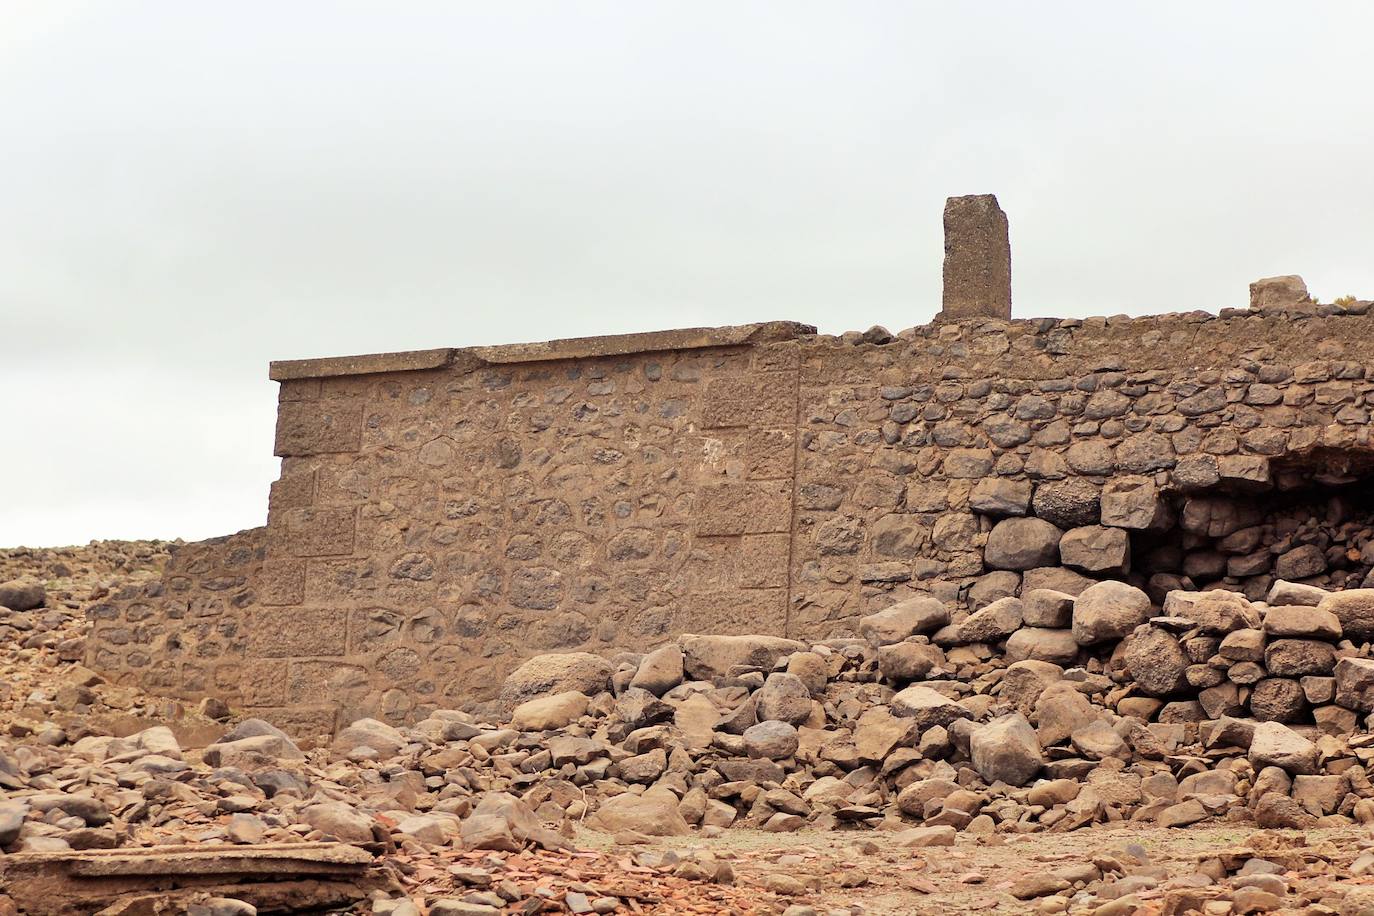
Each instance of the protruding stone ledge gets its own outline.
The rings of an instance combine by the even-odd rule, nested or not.
[[[798,339],[816,334],[815,327],[792,321],[774,321],[712,328],[695,328],[565,339],[543,342],[462,348],[449,348],[299,360],[272,361],[268,378],[278,381],[435,369],[446,367],[467,359],[478,365],[506,364],[625,355],[640,353],[736,346]]]

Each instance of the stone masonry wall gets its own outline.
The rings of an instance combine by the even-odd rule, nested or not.
[[[643,650],[681,633],[775,633],[811,640],[852,633],[860,616],[922,591],[971,609],[1019,589],[1047,586],[1074,593],[1096,577],[1176,577],[1198,587],[1256,588],[1295,547],[1312,547],[1294,568],[1327,582],[1358,549],[1337,541],[1350,526],[1294,527],[1235,507],[1268,491],[1358,479],[1370,465],[1369,407],[1374,403],[1374,322],[1363,305],[1316,314],[1226,312],[1083,320],[969,320],[830,338],[789,323],[512,346],[273,364],[281,385],[277,445],[283,472],[271,491],[268,528],[186,549],[156,595],[121,595],[95,608],[89,663],[118,678],[187,697],[212,692],[251,710],[287,710],[324,730],[367,713],[398,722],[435,708],[491,699],[519,660],[541,652]],[[172,654],[145,651],[160,640],[180,647]]]

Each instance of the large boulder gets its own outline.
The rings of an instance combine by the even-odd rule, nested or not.
[[[1048,662],[1063,666],[1070,666],[1076,660],[1080,648],[1070,629],[1052,629],[1026,626],[1017,631],[1007,639],[1005,650],[1006,657],[1014,662],[1028,659]]]
[[[639,795],[628,792],[606,799],[588,820],[590,826],[608,833],[627,831],[653,836],[685,836],[692,831],[679,810],[677,796],[668,788],[651,788]]]
[[[859,624],[859,634],[875,646],[883,646],[901,642],[911,635],[932,633],[949,623],[950,616],[948,607],[938,599],[923,596],[906,599],[874,614],[861,617]]]
[[[345,803],[337,801],[326,801],[306,806],[299,815],[304,822],[327,836],[341,842],[350,843],[371,843],[373,838],[372,818]]]
[[[936,668],[944,664],[946,660],[944,654],[940,648],[932,644],[908,641],[895,644],[882,646],[878,651],[878,669],[884,679],[901,683],[923,680]]]
[[[1334,668],[1335,686],[1335,702],[1341,706],[1362,713],[1374,713],[1374,659],[1347,657],[1339,660]]]
[[[725,678],[736,668],[756,668],[769,672],[779,660],[796,652],[806,651],[809,647],[800,642],[781,637],[762,635],[684,635],[679,641],[683,651],[684,670],[688,678],[699,680],[713,680]]]
[[[630,686],[644,689],[657,696],[661,696],[668,691],[682,682],[684,675],[684,657],[681,647],[676,643],[669,643],[648,653],[643,657],[635,674],[630,682]]]
[[[46,599],[46,591],[43,584],[32,580],[10,580],[0,584],[0,607],[4,607],[14,611],[29,611],[43,606]]]
[[[1374,588],[1362,588],[1330,593],[1317,605],[1320,610],[1331,612],[1340,622],[1344,635],[1353,640],[1367,640],[1374,636]]]
[[[1033,705],[1034,720],[1038,727],[1037,734],[1040,743],[1046,747],[1061,743],[1082,727],[1097,719],[1101,713],[1072,683],[1061,681],[1048,686],[1040,692]]]
[[[1186,690],[1189,685],[1185,674],[1191,662],[1183,648],[1170,633],[1159,627],[1144,625],[1135,630],[1126,642],[1123,655],[1126,668],[1141,691],[1149,696],[1166,697]]]
[[[931,688],[919,684],[907,687],[893,696],[890,703],[891,709],[896,715],[913,719],[921,733],[936,726],[946,726],[955,720],[972,718],[971,711]]]
[[[1120,529],[1094,525],[1075,528],[1066,532],[1059,542],[1061,561],[1067,566],[1095,574],[1108,573],[1125,575],[1130,570],[1130,545],[1127,533]]]
[[[1325,675],[1331,673],[1336,663],[1335,649],[1329,642],[1313,639],[1286,639],[1271,640],[1265,650],[1265,667],[1271,675],[1286,677],[1297,677],[1305,675]]]
[[[794,726],[802,724],[809,718],[812,710],[811,694],[806,685],[798,676],[782,672],[770,673],[764,684],[757,692],[757,716],[760,721],[775,720],[786,722]]]
[[[799,737],[797,729],[789,723],[776,720],[768,720],[756,724],[746,729],[742,735],[746,754],[751,758],[760,758],[778,760],[790,757],[798,751]]]
[[[590,700],[586,695],[576,691],[567,691],[556,695],[536,697],[517,706],[511,716],[511,727],[526,731],[548,731],[566,727],[586,713]]]
[[[544,826],[539,817],[525,801],[506,792],[489,792],[482,795],[471,815],[462,821],[461,834],[464,847],[470,849],[490,849],[519,852],[529,842],[549,850],[568,850],[573,848],[573,844],[556,832]]]
[[[1000,781],[1013,786],[1025,786],[1038,774],[1043,765],[1043,752],[1035,731],[1025,717],[1019,713],[1012,713],[997,718],[975,729],[970,736],[971,757],[975,768],[985,781],[992,783]]]
[[[974,643],[995,642],[1012,634],[1022,627],[1023,620],[1022,601],[1015,597],[1003,597],[975,612],[958,624],[958,643]]]
[[[1342,637],[1343,633],[1339,618],[1331,611],[1312,606],[1290,605],[1286,606],[1271,606],[1264,612],[1263,631],[1273,637],[1288,637],[1337,641]]]
[[[503,709],[508,711],[526,700],[539,696],[574,691],[593,696],[609,689],[613,668],[609,661],[591,653],[574,652],[538,655],[527,660],[507,677],[501,689],[500,700]]]
[[[371,747],[380,758],[387,758],[395,755],[408,742],[398,729],[378,720],[368,718],[355,721],[338,733],[332,745],[332,752],[338,756],[346,756],[363,747]]]
[[[1162,609],[1166,616],[1184,618],[1195,622],[1202,632],[1222,635],[1238,629],[1254,629],[1261,626],[1260,614],[1242,593],[1218,589],[1196,592],[1179,590],[1168,592]]]
[[[1004,519],[996,524],[989,534],[984,553],[985,564],[991,569],[1024,570],[1051,565],[1057,563],[1059,552],[1058,545],[1063,533],[1058,527],[1040,518],[1027,517]]]
[[[1151,603],[1147,594],[1140,589],[1123,582],[1109,580],[1097,583],[1084,590],[1075,600],[1072,617],[1072,632],[1080,645],[1091,645],[1128,636],[1139,625],[1147,620],[1151,612]]]
[[[1249,760],[1257,770],[1267,766],[1277,766],[1292,774],[1314,775],[1318,772],[1319,752],[1315,744],[1281,723],[1275,722],[1260,722],[1255,727],[1249,750]]]
[[[1032,499],[1032,507],[1035,515],[1061,528],[1072,528],[1097,524],[1100,519],[1100,491],[1097,485],[1082,477],[1069,477],[1064,479],[1044,482],[1037,486]]]

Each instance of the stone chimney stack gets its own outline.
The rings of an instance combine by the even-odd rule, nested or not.
[[[1011,318],[1011,265],[1007,217],[993,194],[952,197],[947,199],[943,215],[945,248],[943,271],[943,300],[940,318],[949,320],[976,317]]]

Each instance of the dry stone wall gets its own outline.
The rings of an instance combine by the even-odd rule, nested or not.
[[[1369,466],[1374,318],[1362,304],[1298,314],[1265,311],[1078,320],[970,320],[828,338],[792,323],[278,364],[280,480],[271,489],[268,528],[184,549],[162,583],[95,606],[89,663],[117,678],[186,697],[212,692],[242,706],[331,728],[364,715],[411,722],[433,709],[490,700],[520,660],[540,653],[645,650],[681,633],[772,633],[812,641],[856,632],[859,618],[912,595],[932,594],[959,608],[953,623],[999,597],[1047,587],[1074,594],[1099,578],[1128,579],[1152,591],[1221,585],[1259,596],[1276,575],[1338,587],[1361,583],[1374,559],[1361,481]]]

